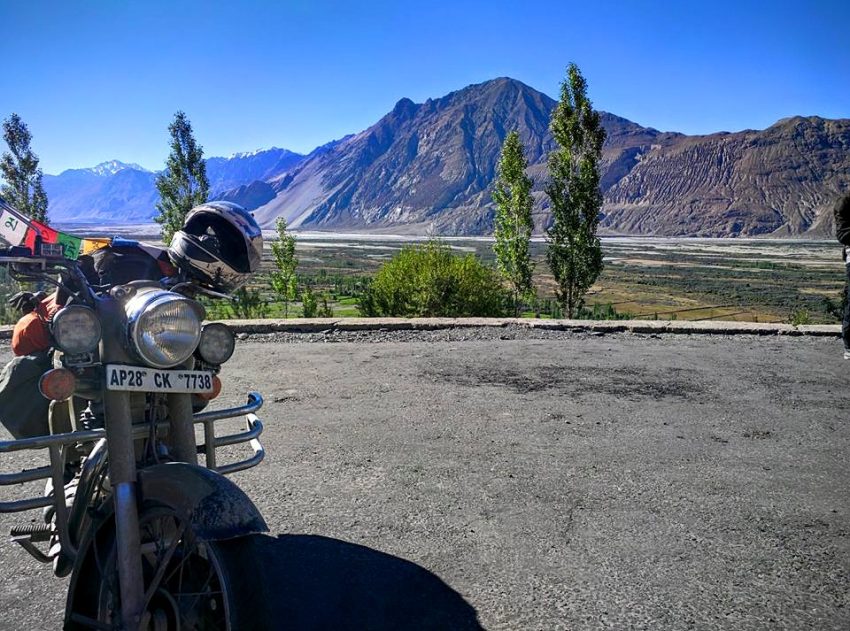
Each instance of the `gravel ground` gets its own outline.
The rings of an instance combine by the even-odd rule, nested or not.
[[[508,328],[427,331],[389,331],[251,335],[241,340],[225,373],[223,403],[236,403],[249,388],[265,393],[265,463],[234,477],[263,511],[272,532],[256,541],[262,560],[253,579],[263,586],[272,628],[371,629],[850,629],[849,363],[841,360],[840,341],[815,337],[601,334]],[[0,629],[59,629],[66,583],[8,544],[0,546]],[[4,457],[4,471],[21,463]],[[9,528],[11,516],[1,516],[0,527]]]

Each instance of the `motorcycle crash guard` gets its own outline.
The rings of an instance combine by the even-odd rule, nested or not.
[[[247,496],[238,486],[223,475],[203,467],[181,463],[167,463],[139,470],[138,477],[139,506],[143,507],[149,503],[167,506],[179,514],[190,516],[194,535],[200,539],[209,541],[230,539],[244,535],[268,532],[268,527],[258,510]]]

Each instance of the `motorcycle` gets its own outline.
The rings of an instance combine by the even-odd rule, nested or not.
[[[256,565],[250,536],[268,530],[261,514],[244,492],[225,475],[258,465],[265,456],[259,438],[264,425],[255,413],[264,404],[260,393],[249,392],[245,406],[212,411],[193,411],[193,400],[212,401],[221,390],[220,369],[234,352],[235,335],[224,323],[203,323],[205,313],[199,295],[225,297],[186,280],[172,283],[140,281],[109,287],[90,284],[77,261],[64,258],[61,246],[41,242],[35,251],[15,246],[0,252],[0,262],[16,280],[56,285],[70,297],[50,322],[54,351],[53,366],[40,377],[40,392],[51,401],[51,435],[0,442],[0,453],[48,450],[50,465],[0,474],[0,487],[47,480],[46,492],[24,498],[0,502],[0,513],[44,509],[46,522],[12,528],[11,539],[40,562],[51,563],[57,577],[71,575],[64,620],[65,629],[177,630],[250,628],[251,589],[250,574]],[[216,449],[247,443],[253,452],[244,460],[219,464]],[[245,430],[216,437],[216,421],[245,416]],[[54,430],[63,415],[71,431]],[[196,426],[204,438],[196,441]]]

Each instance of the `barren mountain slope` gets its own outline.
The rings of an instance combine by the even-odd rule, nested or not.
[[[388,115],[367,130],[314,153],[294,169],[269,181],[277,195],[257,210],[259,221],[269,225],[281,214],[294,226],[309,228],[452,234],[485,234],[492,231],[492,183],[502,141],[509,130],[519,130],[534,181],[536,230],[542,232],[550,220],[545,194],[546,157],[554,144],[547,125],[556,101],[517,81],[503,78],[471,86],[421,105],[403,98]],[[781,121],[769,129],[693,137],[647,128],[603,111],[602,121],[608,135],[603,150],[601,186],[605,195],[603,230],[614,233],[708,236],[830,234],[831,226],[830,208],[835,198],[850,185],[850,121],[799,117]]]
[[[370,128],[309,159],[291,174],[277,180],[278,198],[258,210],[257,215],[265,223],[281,213],[296,226],[322,228],[373,227],[404,224],[433,225],[439,232],[460,233],[478,233],[488,231],[490,224],[489,193],[484,195],[492,181],[502,142],[508,131],[518,129],[531,163],[540,163],[552,146],[547,123],[555,101],[519,82],[508,79],[498,79],[419,104],[403,98],[391,112]]]
[[[832,231],[831,207],[836,197],[850,188],[850,120],[830,120],[796,117],[783,120],[764,131],[747,131],[698,137],[680,137],[676,142],[655,148],[639,156],[633,168],[606,191],[603,227],[622,233],[704,236],[800,235],[808,231],[825,236]]]

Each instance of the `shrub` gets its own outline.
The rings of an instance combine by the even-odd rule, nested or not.
[[[807,309],[801,308],[793,311],[790,315],[788,321],[792,326],[808,325],[812,323],[812,318],[810,313]]]
[[[321,303],[318,307],[317,313],[317,317],[322,318],[330,318],[334,317],[334,315],[332,307],[329,303],[327,294],[324,294],[321,299]]]
[[[317,313],[317,301],[314,293],[309,287],[305,287],[302,291],[302,310],[304,318],[315,318]]]
[[[846,292],[842,292],[842,301],[838,304],[829,297],[823,297],[822,302],[822,310],[831,318],[840,322],[843,318],[843,314],[847,299]]]
[[[365,316],[445,317],[466,317],[470,316],[495,317],[506,315],[509,297],[495,271],[481,263],[473,254],[462,256],[453,255],[450,247],[435,240],[422,245],[407,246],[381,267],[361,297],[357,307]]]
[[[627,320],[633,318],[632,314],[625,312],[621,313],[616,310],[611,303],[601,304],[596,303],[589,308],[585,306],[578,310],[578,319],[601,320]],[[656,312],[654,319],[658,319]]]
[[[228,306],[232,312],[232,317],[243,319],[254,319],[267,317],[268,309],[268,302],[259,291],[242,287],[233,294],[232,299]]]
[[[233,318],[233,312],[229,305],[224,300],[207,298],[202,296],[200,300],[204,307],[206,314],[205,318],[208,320],[225,320]]]

